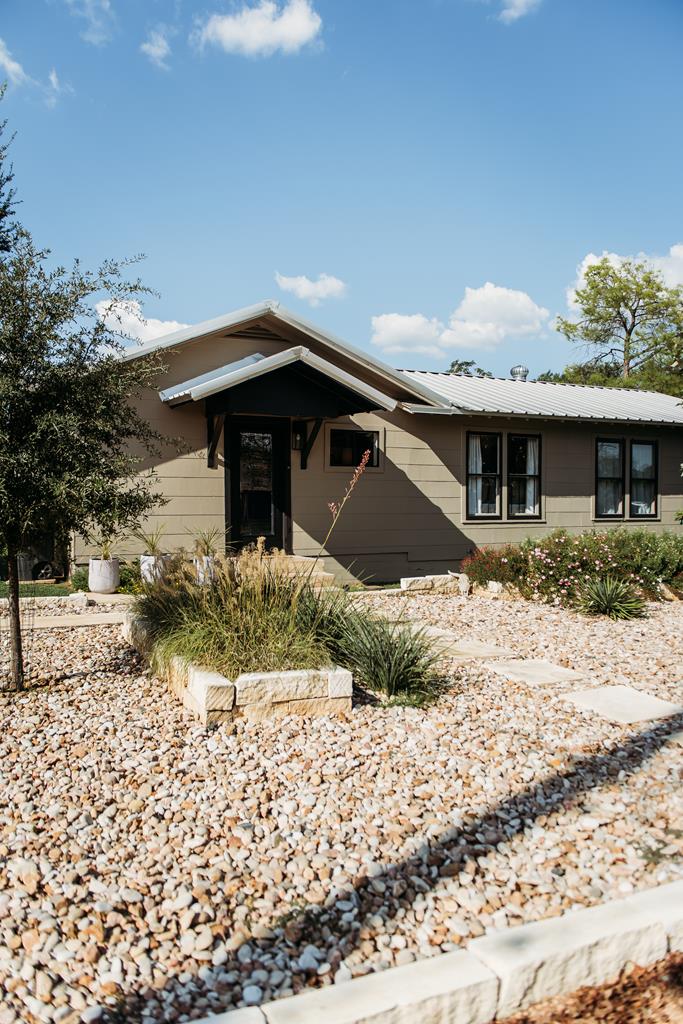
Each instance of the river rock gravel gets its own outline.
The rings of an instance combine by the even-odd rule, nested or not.
[[[477,662],[443,663],[448,685],[435,704],[423,709],[358,700],[349,716],[225,724],[208,731],[185,718],[177,702],[143,666],[114,626],[36,631],[31,637],[29,690],[20,696],[0,694],[0,1022],[189,1021],[215,1012],[260,1002],[459,948],[473,937],[683,878],[683,800],[680,784],[683,721],[621,727],[562,703],[563,687],[537,690],[503,680]],[[644,621],[611,624],[524,602],[435,596],[362,598],[383,611],[453,629],[464,639],[481,638],[590,673],[594,683],[619,681],[680,702],[683,604],[654,606]],[[0,636],[0,673],[8,660],[6,636]]]

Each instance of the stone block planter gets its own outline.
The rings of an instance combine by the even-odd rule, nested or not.
[[[233,681],[216,672],[190,663],[176,656],[159,670],[171,690],[182,702],[184,708],[206,726],[243,717],[256,722],[291,714],[314,715],[333,715],[351,711],[353,675],[348,670],[335,666],[317,669],[241,674]],[[129,615],[122,627],[124,638],[147,658],[151,655],[152,644],[143,622]]]

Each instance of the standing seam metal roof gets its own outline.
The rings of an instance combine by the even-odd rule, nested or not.
[[[683,404],[679,398],[654,392],[636,390],[497,378],[474,377],[445,373],[406,370],[402,372],[411,380],[424,384],[464,412],[619,422],[639,422],[683,425]]]

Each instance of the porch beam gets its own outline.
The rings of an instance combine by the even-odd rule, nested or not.
[[[322,418],[316,418],[311,431],[310,436],[308,436],[304,446],[301,451],[301,469],[303,470],[307,469],[308,458],[319,433],[323,422]]]
[[[217,450],[224,427],[226,414],[222,413],[215,416],[211,415],[207,416],[207,468],[214,469],[218,468]]]

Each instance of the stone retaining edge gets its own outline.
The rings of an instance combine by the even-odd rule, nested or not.
[[[671,953],[683,951],[683,881],[660,886],[598,906],[570,912],[557,917],[491,933],[470,942],[467,949],[440,955],[254,1007],[247,1007],[200,1019],[196,1024],[396,1024],[447,1024],[490,1024],[544,999],[569,994],[584,986],[611,983],[630,962],[647,967]]]
[[[212,725],[241,716],[255,722],[290,714],[323,715],[351,712],[353,680],[351,672],[336,665],[326,668],[241,674],[234,680],[174,655],[158,672],[170,689],[182,702],[184,708],[204,725]],[[144,622],[130,613],[123,618],[122,631],[123,638],[148,659],[151,652],[150,638]]]

